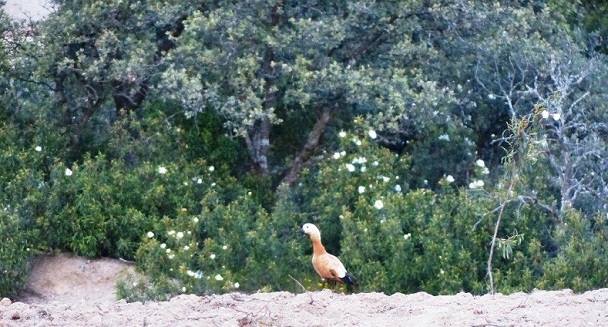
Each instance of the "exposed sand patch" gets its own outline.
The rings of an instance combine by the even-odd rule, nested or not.
[[[380,293],[363,293],[348,295],[334,293],[328,290],[304,294],[293,294],[285,292],[246,294],[235,293],[209,296],[182,295],[165,302],[129,303],[115,300],[115,280],[125,272],[133,270],[133,265],[118,260],[108,259],[89,260],[69,255],[46,256],[37,261],[29,277],[28,287],[32,291],[18,303],[5,298],[0,301],[0,326],[247,326],[608,326],[608,288],[575,295],[571,290],[550,291],[536,291],[530,294],[518,293],[506,296],[501,294],[480,296],[462,293],[451,296],[432,296],[426,293],[384,295]]]

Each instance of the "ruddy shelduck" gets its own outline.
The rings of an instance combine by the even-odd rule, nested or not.
[[[335,256],[327,252],[321,242],[321,234],[319,229],[314,224],[306,223],[300,230],[301,232],[309,235],[312,242],[313,248],[312,264],[315,270],[322,279],[326,281],[342,282],[348,284],[354,284],[356,279],[349,273],[347,271],[341,261]]]

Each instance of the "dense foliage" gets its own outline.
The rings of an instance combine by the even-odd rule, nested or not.
[[[359,282],[352,291],[412,292],[425,291],[434,294],[528,291],[534,288],[570,288],[579,291],[608,285],[606,241],[608,230],[607,120],[608,110],[606,39],[605,3],[562,1],[396,1],[392,2],[278,1],[57,1],[55,11],[38,22],[13,22],[0,11],[0,147],[0,295],[11,295],[20,290],[30,257],[50,251],[67,251],[90,257],[107,256],[135,260],[146,278],[131,277],[120,284],[120,295],[130,300],[164,299],[179,293],[199,293],[316,289],[322,287],[310,265],[311,243],[296,232],[304,222],[318,224],[328,251],[340,256]]]

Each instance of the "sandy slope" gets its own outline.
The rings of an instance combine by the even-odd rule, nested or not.
[[[463,293],[452,296],[432,296],[426,293],[385,295],[380,293],[364,293],[349,295],[338,294],[328,291],[300,294],[281,292],[249,295],[236,293],[201,297],[192,295],[181,295],[167,302],[129,303],[114,300],[114,280],[121,274],[134,268],[130,264],[110,259],[91,260],[65,255],[42,257],[35,265],[28,282],[30,293],[19,302],[6,299],[0,300],[0,326],[233,326],[563,326],[608,326],[608,288],[579,294],[566,290],[552,292],[536,291],[530,294],[520,293],[510,295],[478,296]]]

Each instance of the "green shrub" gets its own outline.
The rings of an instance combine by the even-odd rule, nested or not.
[[[463,291],[479,294],[487,292],[487,262],[497,214],[494,210],[498,205],[494,187],[487,178],[487,170],[481,162],[475,162],[470,170],[476,172],[469,187],[458,187],[453,176],[443,176],[436,191],[425,188],[410,190],[408,182],[411,178],[409,171],[410,160],[404,156],[398,156],[372,142],[367,132],[361,132],[357,135],[347,134],[343,137],[342,149],[322,161],[315,174],[309,172],[304,175],[303,184],[298,188],[299,210],[310,213],[307,218],[321,228],[324,243],[329,251],[340,256],[348,268],[359,280],[357,288],[361,291],[408,292],[424,291],[434,294],[448,294]],[[504,239],[516,234],[525,236],[521,244],[513,247],[513,255],[504,259],[498,251],[492,261],[499,291],[506,292],[532,289],[542,273],[541,262],[547,259],[546,248],[552,246],[550,234],[551,219],[540,208],[515,201],[506,207],[498,237]]]
[[[568,288],[578,292],[605,287],[608,283],[608,270],[605,265],[608,260],[608,225],[605,213],[597,215],[593,221],[586,221],[581,214],[575,211],[569,211],[564,214],[564,223],[555,228],[554,237],[559,249],[556,256],[544,262],[543,267],[543,275],[536,286],[543,289],[559,289]]]
[[[255,242],[259,242],[255,224],[268,218],[265,211],[243,194],[235,200],[222,198],[221,191],[211,190],[200,199],[201,210],[200,214],[191,214],[189,208],[184,208],[173,218],[166,217],[147,232],[137,252],[138,267],[150,278],[151,294],[158,298],[164,298],[183,293],[209,294],[241,289],[251,291],[258,289],[260,281],[249,277],[252,273],[249,268],[261,263],[252,260],[259,248]]]
[[[43,146],[35,145],[37,138],[21,138],[18,130],[14,125],[3,122],[0,129],[0,174],[0,296],[12,296],[20,289],[25,279],[27,262],[35,253],[43,247],[35,222],[36,218],[36,205],[40,199],[44,198],[43,186],[44,176],[44,171],[47,159],[43,151]]]
[[[52,150],[44,148],[38,156],[52,159],[54,154],[58,155],[43,167],[33,168],[29,175],[35,187],[28,187],[25,197],[32,200],[23,205],[19,213],[23,218],[36,224],[41,230],[40,236],[49,248],[72,252],[88,257],[103,256],[133,258],[141,240],[141,236],[165,216],[173,217],[183,208],[188,208],[194,213],[200,212],[201,208],[198,202],[215,183],[223,179],[226,174],[190,152],[182,141],[186,136],[182,127],[167,124],[167,116],[162,112],[154,111],[156,107],[148,107],[146,118],[139,118],[133,114],[127,115],[113,126],[111,136],[96,154],[86,154],[74,162],[66,160]],[[14,187],[24,187],[27,183],[17,182]],[[13,198],[8,202],[18,202]]]
[[[14,214],[12,208],[8,207],[0,208],[0,297],[10,297],[16,294],[20,289],[25,281],[27,274],[27,265],[28,261],[36,252],[38,246],[37,241],[37,233],[36,229],[32,229],[25,226],[18,216]]]

